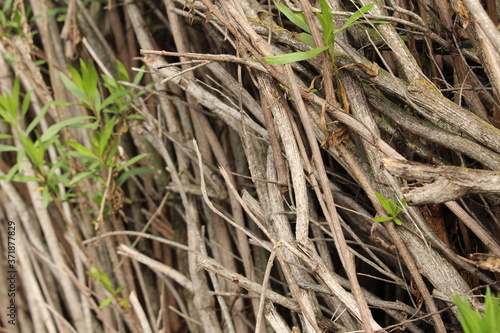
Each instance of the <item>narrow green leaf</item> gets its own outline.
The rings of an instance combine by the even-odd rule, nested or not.
[[[395,202],[396,207],[395,212],[395,216],[399,214],[402,210],[403,212],[405,205],[406,207],[406,199],[402,198],[399,203]]]
[[[96,91],[92,94],[92,105],[97,115],[99,115],[101,110],[103,109],[101,105],[101,97],[99,92],[96,87]]]
[[[10,179],[10,181],[19,182],[24,182],[22,183],[33,181],[39,182],[41,180],[37,177],[31,176],[17,175],[13,175]]]
[[[84,103],[88,105],[90,105],[90,101],[84,91],[79,88],[75,82],[71,81],[64,73],[60,72],[60,76],[63,83],[68,90],[78,99]]]
[[[19,170],[19,166],[20,166],[22,162],[20,163],[18,162],[18,163],[12,166],[8,173],[3,176],[0,176],[0,179],[5,180],[8,182],[11,182],[18,172]],[[19,157],[24,155],[22,151],[19,153],[18,154],[18,160],[20,159],[21,158]]]
[[[105,161],[105,165],[109,167],[110,166],[114,166],[115,162],[116,151],[117,151],[119,144],[120,141],[118,139],[114,139],[113,141],[112,139],[112,144],[111,149],[107,150],[109,149],[106,147],[107,153]]]
[[[125,81],[129,81],[129,75],[126,68],[125,67],[122,62],[118,60],[117,63],[117,65],[120,77],[120,80]]]
[[[148,155],[147,153],[143,153],[132,158],[126,162],[122,164],[115,169],[115,171],[120,171],[133,164],[142,159]]]
[[[376,195],[379,201],[387,212],[391,214],[393,216],[395,216],[395,208],[393,205],[383,194],[376,192]]]
[[[105,148],[109,142],[114,129],[115,123],[115,118],[110,118],[112,119],[108,120],[103,131],[102,130],[101,136],[99,142],[100,148]],[[104,149],[100,150],[104,152]]]
[[[50,201],[51,203],[51,199],[48,186],[44,186],[42,191],[42,195],[43,203],[44,207],[47,208],[49,203]]]
[[[99,161],[99,158],[89,149],[83,145],[77,142],[71,141],[66,141],[67,144],[81,154],[96,160]]]
[[[298,38],[300,40],[313,48],[317,47],[316,46],[314,41],[311,35],[307,33],[301,33]]]
[[[48,140],[57,134],[62,128],[80,123],[87,119],[91,119],[94,117],[88,116],[82,116],[80,117],[70,118],[54,124],[47,129],[42,135],[40,139],[42,142]]]
[[[365,14],[372,9],[375,5],[375,3],[370,3],[372,4],[368,4],[360,8],[350,16],[348,20],[346,21],[344,25],[350,26],[352,23],[361,18]]]
[[[354,23],[358,20],[372,8],[375,4],[376,3],[372,3],[362,7],[352,14],[346,21],[341,28],[340,28],[336,31],[334,35],[336,36],[337,35],[342,31],[346,29],[351,26],[360,23]]]
[[[483,327],[483,332],[500,332],[500,309],[499,298],[492,294],[489,285],[486,290],[485,299],[485,305]]]
[[[33,89],[30,89],[25,96],[22,103],[21,107],[21,111],[23,118],[24,118],[29,108],[31,101],[31,95],[33,91]]]
[[[83,91],[83,88],[82,77],[76,68],[72,67],[73,66],[68,66],[67,69],[70,73],[72,77],[74,82],[78,87],[79,89]]]
[[[303,52],[297,52],[288,54],[273,56],[265,57],[263,58],[267,63],[275,65],[278,64],[286,64],[306,60],[315,57],[322,52],[328,49],[328,46],[324,46],[316,48],[309,51]]]
[[[321,13],[318,13],[317,15],[320,21],[321,26],[322,26],[325,45],[329,45],[333,42],[332,37],[334,30],[334,21],[331,9],[327,1],[325,0],[320,0],[320,5]]]
[[[41,109],[39,113],[32,121],[28,126],[26,129],[25,133],[28,134],[36,127],[43,118],[47,112],[50,106],[50,104],[47,104]]]
[[[454,301],[457,306],[460,316],[463,329],[465,333],[474,333],[481,332],[481,326],[482,318],[480,314],[476,311],[471,308],[468,302],[457,295],[453,296]]]
[[[137,114],[134,114],[127,116],[126,119],[131,120],[142,120],[146,119],[142,116]]]
[[[149,168],[141,167],[139,168],[135,168],[127,171],[120,175],[120,176],[117,181],[117,185],[120,186],[124,184],[131,176],[146,173],[153,173],[156,171],[154,170]]]
[[[133,84],[138,85],[142,79],[145,73],[143,70],[145,69],[145,66],[141,66],[141,71],[138,72],[134,78],[133,83]]]
[[[101,309],[107,306],[113,301],[114,297],[112,296],[111,296],[107,298],[99,305],[100,310]]]
[[[77,174],[69,183],[69,185],[72,185],[79,182],[84,178],[94,173],[93,171],[85,171]]]
[[[402,221],[400,219],[396,218],[394,218],[393,222],[397,225],[401,226],[402,225],[403,225]]]
[[[0,144],[0,152],[17,151],[18,149],[17,147],[8,145]]]
[[[35,145],[31,139],[26,136],[20,136],[19,139],[23,147],[26,154],[31,161],[36,167],[41,168],[42,168],[44,159],[44,151],[40,148],[35,146]]]
[[[375,223],[376,222],[383,222],[390,221],[394,219],[394,217],[381,217],[379,218],[375,218],[373,219]]]
[[[304,15],[301,13],[295,12],[291,10],[287,7],[286,6],[276,2],[274,2],[275,5],[280,11],[282,13],[293,23],[303,30],[309,33],[310,33],[310,31],[309,27],[306,22]]]
[[[6,98],[9,105],[9,107],[8,111],[11,112],[11,117],[12,115],[13,120],[16,119],[16,115],[18,111],[19,102],[20,84],[19,78],[20,77],[16,76],[12,90],[12,95],[7,95]]]
[[[86,93],[89,98],[93,99],[95,95],[100,93],[99,92],[97,86],[97,79],[98,81],[97,71],[93,62],[89,60],[88,66],[82,66],[82,77],[83,89]],[[84,63],[82,59],[80,63]]]
[[[107,274],[101,271],[99,277],[100,280],[99,280],[102,284],[108,291],[112,292],[113,290],[114,289],[110,279],[109,278]]]
[[[128,90],[122,90],[114,93],[107,97],[101,105],[100,107],[101,109],[105,109],[108,106],[116,102],[121,98],[126,95],[130,93]]]

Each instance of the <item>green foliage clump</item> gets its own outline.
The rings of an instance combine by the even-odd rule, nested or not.
[[[87,274],[94,278],[97,284],[101,284],[107,291],[111,293],[111,296],[107,297],[104,301],[100,303],[99,308],[103,308],[107,306],[115,299],[121,307],[125,309],[129,306],[129,300],[123,298],[118,295],[125,288],[122,286],[114,287],[108,275],[103,271],[93,267]]]
[[[461,319],[463,328],[465,333],[500,333],[500,310],[499,295],[495,297],[491,292],[489,287],[487,287],[486,291],[484,307],[484,317],[477,311],[471,308],[466,299],[462,299],[459,295],[454,295],[453,299],[458,309]]]
[[[401,226],[402,222],[397,216],[404,208],[406,204],[406,199],[400,199],[400,205],[396,198],[389,200],[382,194],[377,192],[376,195],[379,201],[387,212],[391,215],[389,216],[377,218],[374,218],[374,222],[383,222],[392,221],[396,224]]]
[[[334,24],[334,19],[331,9],[326,0],[320,0],[321,12],[316,13],[321,25],[323,33],[323,42],[324,46],[318,47],[314,43],[309,26],[306,21],[304,14],[290,10],[289,8],[279,3],[275,3],[276,7],[293,23],[306,32],[300,34],[299,39],[313,48],[305,52],[295,52],[289,54],[265,57],[263,59],[270,64],[284,64],[296,62],[313,58],[317,56],[323,51],[327,51],[331,59],[333,59],[335,39],[337,35],[346,29],[357,24],[368,23],[368,21],[360,19],[375,5],[374,3],[363,6],[353,13],[339,29],[335,31]],[[373,20],[370,23],[388,23],[390,22]]]
[[[122,64],[118,63],[119,79],[102,75],[107,97],[103,99],[100,89],[100,83],[96,68],[93,64],[80,61],[80,71],[72,67],[67,68],[72,78],[61,73],[61,78],[67,89],[80,101],[80,105],[91,111],[92,115],[69,118],[51,125],[41,133],[37,129],[50,107],[54,105],[64,107],[72,104],[64,102],[51,102],[44,106],[29,124],[25,124],[30,105],[32,91],[28,91],[22,98],[19,79],[15,79],[11,93],[5,92],[0,96],[0,121],[9,124],[12,134],[1,134],[0,140],[18,141],[18,146],[0,143],[0,152],[15,152],[17,161],[6,175],[0,178],[5,180],[22,182],[35,181],[39,182],[45,206],[55,197],[59,197],[61,184],[66,190],[65,201],[72,198],[75,185],[84,178],[89,176],[106,186],[110,184],[109,178],[119,174],[112,184],[119,187],[133,175],[153,171],[148,168],[128,168],[144,158],[146,154],[136,156],[127,161],[119,160],[118,149],[122,135],[128,130],[128,121],[143,118],[132,112],[132,100],[144,92],[136,92],[131,88],[121,85],[120,80],[129,81],[128,73]],[[90,139],[91,147],[87,147],[80,143],[72,140],[61,140],[59,133],[66,128],[90,129]],[[26,175],[23,171],[23,161],[27,157],[33,166],[33,175]],[[54,148],[58,155],[57,161],[53,162],[46,156],[50,147]],[[75,163],[85,166],[84,171],[75,172]],[[143,74],[139,73],[133,80],[134,84],[140,83]],[[100,195],[98,200],[100,205],[103,195]]]

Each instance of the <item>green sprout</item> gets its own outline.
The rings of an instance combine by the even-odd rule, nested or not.
[[[375,4],[371,3],[360,8],[350,16],[338,31],[334,29],[334,19],[331,9],[326,0],[320,0],[321,12],[316,13],[321,25],[323,33],[323,42],[324,46],[317,47],[313,40],[310,29],[303,14],[299,12],[295,12],[283,5],[275,2],[275,5],[283,15],[284,15],[293,23],[303,30],[304,32],[299,35],[300,40],[312,47],[311,50],[304,52],[296,52],[288,54],[264,57],[263,59],[270,64],[287,64],[317,57],[320,53],[328,50],[329,57],[333,60],[335,38],[342,31],[352,26],[369,22],[361,19]],[[371,20],[371,23],[385,24],[390,22],[385,21]]]
[[[405,208],[403,207],[407,204],[406,199],[402,199],[399,201],[395,198],[388,200],[383,194],[376,192],[377,198],[384,208],[390,215],[385,217],[373,218],[374,222],[382,222],[393,221],[397,225],[401,226],[403,224],[401,220],[396,216]]]
[[[87,272],[87,274],[94,278],[97,284],[102,284],[105,289],[112,294],[102,302],[98,307],[102,309],[111,303],[115,299],[120,306],[125,309],[129,306],[129,300],[122,298],[118,295],[124,288],[123,286],[118,286],[116,289],[112,284],[110,279],[106,273],[94,267],[93,267],[90,272]]]

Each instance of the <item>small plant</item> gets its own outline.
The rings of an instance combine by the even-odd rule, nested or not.
[[[382,217],[378,218],[373,218],[374,222],[382,222],[393,221],[397,225],[401,226],[403,223],[397,216],[404,208],[406,204],[406,199],[402,199],[399,201],[395,198],[388,200],[383,194],[376,192],[377,198],[384,208],[391,216]]]
[[[118,150],[122,135],[128,131],[128,121],[144,118],[130,112],[134,109],[131,106],[134,99],[144,92],[135,93],[133,89],[119,84],[119,80],[105,75],[101,77],[109,97],[104,98],[99,88],[99,77],[96,69],[92,62],[86,63],[80,59],[80,71],[72,67],[68,67],[72,80],[61,72],[61,79],[66,87],[81,103],[80,105],[88,109],[94,114],[96,121],[88,125],[93,129],[90,140],[91,147],[87,147],[75,141],[67,140],[66,144],[74,150],[68,154],[79,159],[85,166],[85,170],[80,172],[73,177],[72,184],[78,182],[89,175],[98,181],[105,187],[107,183],[111,189],[120,187],[126,180],[135,175],[153,172],[150,168],[139,167],[126,170],[148,154],[142,154],[134,157],[127,161],[120,161]],[[122,81],[129,81],[129,76],[124,66],[118,61],[119,76]],[[102,207],[104,197],[99,195],[94,198],[100,207]],[[133,83],[138,84],[143,77],[142,71],[134,78]],[[113,210],[120,212],[121,203],[115,202]]]
[[[462,327],[465,333],[500,333],[500,309],[499,296],[496,297],[492,295],[489,287],[487,287],[486,292],[484,308],[484,317],[477,311],[471,308],[466,299],[462,299],[459,295],[454,295],[453,300],[457,306],[462,322]]]
[[[129,300],[122,298],[118,295],[124,288],[123,286],[118,286],[116,289],[111,282],[111,281],[106,273],[102,271],[97,269],[94,267],[87,274],[94,278],[97,284],[102,284],[104,288],[112,294],[112,295],[105,299],[98,307],[102,309],[111,303],[115,299],[120,306],[125,309],[129,306]]]
[[[49,147],[53,145],[60,151],[59,132],[65,127],[81,128],[85,126],[85,121],[94,118],[89,116],[70,118],[52,125],[43,133],[39,133],[36,128],[47,112],[50,105],[65,106],[69,103],[57,102],[52,102],[43,107],[35,118],[26,126],[24,122],[30,106],[31,96],[31,91],[27,92],[22,99],[19,78],[15,78],[11,94],[5,92],[0,98],[0,121],[10,125],[12,134],[1,134],[0,139],[19,141],[20,147],[10,145],[0,144],[0,152],[17,152],[16,162],[6,175],[0,178],[7,181],[16,181],[20,182],[37,181],[42,185],[38,190],[42,191],[43,203],[47,206],[52,194],[59,194],[59,183],[67,187],[69,180],[69,174],[66,167],[68,161],[64,157],[54,163],[47,161],[46,154]],[[23,161],[26,156],[31,161],[34,176],[25,175],[23,169]],[[64,170],[58,174],[55,169]]]
[[[312,38],[310,29],[303,14],[299,12],[294,12],[284,5],[274,2],[279,11],[284,15],[293,23],[306,32],[300,34],[299,39],[313,48],[305,52],[295,52],[289,54],[265,57],[263,59],[270,64],[284,64],[296,62],[313,58],[317,56],[324,51],[328,51],[329,56],[333,61],[335,39],[338,34],[344,30],[352,26],[368,22],[361,19],[375,4],[374,3],[363,6],[351,15],[346,21],[340,29],[334,31],[334,19],[331,9],[326,0],[320,0],[321,13],[316,13],[321,25],[323,33],[323,42],[324,46],[317,47]],[[370,23],[375,23],[384,24],[390,22],[373,20]]]
[[[118,156],[118,149],[122,135],[128,130],[128,121],[143,118],[132,112],[132,100],[144,92],[135,93],[133,89],[119,84],[119,80],[105,76],[102,77],[108,98],[101,98],[97,71],[92,63],[86,64],[81,60],[79,71],[72,67],[68,69],[71,74],[72,79],[61,73],[61,77],[66,87],[80,101],[80,105],[90,109],[93,115],[65,119],[50,126],[41,134],[37,128],[47,113],[51,105],[67,106],[72,104],[63,102],[52,102],[44,106],[30,123],[26,123],[31,102],[31,90],[23,96],[21,89],[19,78],[15,79],[11,93],[5,91],[0,97],[0,121],[10,125],[11,134],[0,134],[0,153],[16,153],[16,162],[6,175],[0,176],[1,180],[22,182],[37,181],[41,185],[37,190],[41,191],[45,207],[60,195],[59,190],[61,185],[67,190],[63,200],[68,200],[72,197],[76,184],[84,178],[89,176],[98,181],[103,185],[111,184],[115,187],[120,187],[132,176],[153,171],[152,169],[139,167],[134,168],[131,166],[147,155],[141,154],[125,161]],[[59,134],[65,128],[90,129],[90,148],[71,140],[62,141]],[[23,158],[28,158],[32,165],[33,175],[25,175],[23,168]],[[129,81],[129,77],[123,65],[118,63],[119,79]],[[58,155],[57,161],[51,162],[46,156],[50,147],[54,147]],[[132,81],[137,84],[144,74],[140,73]],[[86,168],[75,168],[75,162]],[[109,183],[105,173],[114,180]],[[20,145],[12,145],[16,140]],[[97,203],[101,204],[103,195]]]

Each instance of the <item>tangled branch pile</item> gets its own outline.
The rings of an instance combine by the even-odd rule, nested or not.
[[[1,113],[1,219],[13,223],[0,225],[2,249],[15,238],[15,260],[2,254],[2,267],[13,264],[17,272],[15,299],[2,287],[0,305],[4,310],[15,300],[17,326],[2,314],[2,327],[18,332],[296,332],[377,331],[444,332],[461,330],[459,314],[450,297],[455,293],[471,296],[489,283],[495,291],[500,258],[500,87],[499,4],[488,0],[484,9],[477,0],[428,1],[396,0],[379,1],[368,11],[370,0],[279,1],[183,0],[109,2],[69,0],[49,9],[47,1],[30,0],[4,3],[0,31]],[[347,29],[340,29],[349,17],[357,20]],[[6,281],[6,269],[1,269],[0,280]]]

